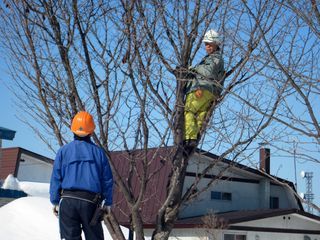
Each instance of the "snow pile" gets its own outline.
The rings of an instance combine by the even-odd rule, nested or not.
[[[49,199],[41,197],[24,197],[13,201],[0,208],[0,239],[7,240],[44,240],[42,239],[51,240],[55,240],[60,239],[58,218],[53,215],[52,206]],[[103,223],[104,237],[106,239],[112,239],[105,225]],[[128,235],[128,230],[122,226],[122,230],[127,237]]]
[[[7,189],[23,191],[29,195],[28,197],[23,197],[15,200],[1,207],[0,208],[0,239],[3,240],[44,240],[42,239],[51,240],[55,240],[60,239],[58,218],[52,213],[52,205],[49,199],[49,183],[25,182],[20,182],[10,174],[6,179],[2,187],[2,188]],[[105,239],[112,239],[105,225],[103,224],[104,235]],[[121,228],[125,236],[128,236],[128,229],[124,227]],[[85,239],[83,234],[82,239]]]
[[[36,196],[49,198],[49,183],[28,182],[27,182],[19,182],[19,185],[22,190],[27,194],[31,196]]]
[[[23,182],[21,182],[11,174],[10,173],[4,182],[2,187],[0,188],[6,189],[22,191],[31,196],[36,196],[49,198],[49,183],[29,182],[21,181]]]
[[[11,174],[9,174],[5,180],[1,188],[5,189],[16,190],[17,190],[21,191],[20,184],[19,186],[19,181]]]

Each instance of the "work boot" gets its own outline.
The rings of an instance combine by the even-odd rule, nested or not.
[[[197,146],[197,144],[198,144],[196,139],[187,139],[186,141],[185,139],[183,143],[185,147],[188,147],[193,148]]]
[[[183,145],[184,143],[184,152],[185,156],[188,156],[192,154],[195,149],[197,145],[197,140],[193,139],[187,139],[189,140],[184,140]]]

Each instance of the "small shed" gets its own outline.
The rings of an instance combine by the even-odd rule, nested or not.
[[[51,175],[53,163],[53,160],[44,156],[25,149],[18,147],[14,147],[10,148],[2,148],[2,156],[0,159],[0,180],[4,180],[10,173],[20,181],[40,182],[45,183],[49,183]]]

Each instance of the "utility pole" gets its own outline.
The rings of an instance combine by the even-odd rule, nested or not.
[[[298,191],[297,180],[297,174],[296,159],[296,155],[297,143],[295,139],[293,141],[293,146],[294,162],[294,169],[295,181],[295,185],[296,191]]]

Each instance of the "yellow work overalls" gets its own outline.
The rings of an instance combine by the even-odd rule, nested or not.
[[[214,94],[207,90],[202,90],[202,96],[198,97],[197,95],[196,97],[196,91],[191,92],[187,94],[186,98],[184,115],[185,119],[185,140],[191,140],[191,139],[195,140],[198,138],[198,134],[200,131],[208,110],[215,98]]]

